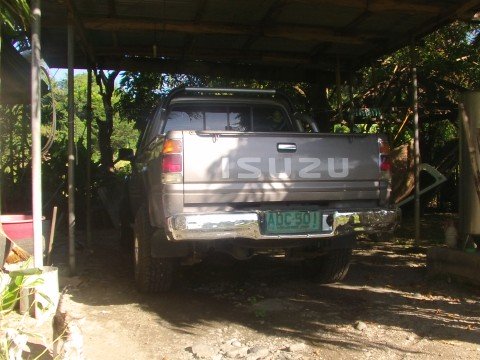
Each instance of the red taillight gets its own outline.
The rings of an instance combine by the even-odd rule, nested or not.
[[[383,173],[382,177],[386,176],[386,178],[390,178],[390,173],[392,166],[390,155],[390,147],[387,141],[383,139],[380,138],[378,141],[379,151],[379,165],[380,171]]]
[[[388,155],[380,155],[380,170],[383,171],[391,171],[391,165],[390,156]]]
[[[181,173],[183,169],[182,162],[183,164],[182,155],[180,154],[165,154],[163,155],[162,164],[162,172],[165,173]]]
[[[166,139],[163,145],[161,166],[162,168],[162,182],[165,184],[177,184],[182,183],[183,179],[183,141],[180,139]]]
[[[182,140],[178,139],[166,139],[163,146],[163,150],[162,153],[165,154],[171,154],[175,153],[177,154],[182,153],[183,147],[183,145]]]

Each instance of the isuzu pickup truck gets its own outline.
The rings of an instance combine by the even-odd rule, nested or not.
[[[316,123],[295,118],[291,104],[285,96],[274,90],[191,88],[182,87],[173,90],[150,117],[136,152],[124,150],[121,157],[131,159],[133,170],[128,185],[128,214],[123,217],[124,238],[133,242],[136,287],[143,292],[161,292],[170,289],[177,264],[193,264],[212,251],[227,252],[237,259],[248,259],[259,250],[271,249],[284,252],[286,258],[303,261],[306,274],[321,282],[341,281],[348,271],[351,252],[357,234],[393,231],[400,211],[390,206],[390,168],[389,147],[382,136],[354,134],[343,135],[316,133]],[[130,240],[128,228],[134,227]]]

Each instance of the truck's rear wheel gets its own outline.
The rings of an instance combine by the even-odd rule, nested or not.
[[[307,259],[303,261],[303,270],[306,277],[320,283],[327,284],[342,281],[345,277],[349,268],[352,249],[335,249],[337,250],[332,250],[325,254],[319,257],[311,259]]]
[[[373,233],[368,235],[371,240],[375,242],[389,242],[393,240],[394,236],[393,232],[380,232],[378,233]]]
[[[141,207],[138,212],[135,220],[134,239],[134,258],[135,280],[138,291],[145,293],[156,293],[168,291],[171,287],[173,280],[175,265],[175,259],[171,258],[154,258],[151,254],[151,243],[153,231],[148,220],[147,208]]]

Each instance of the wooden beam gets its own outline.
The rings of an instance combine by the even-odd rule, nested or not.
[[[283,8],[285,4],[285,0],[274,0],[273,2],[262,17],[260,21],[258,22],[256,26],[258,30],[256,34],[250,35],[241,48],[245,50],[250,48],[251,46],[261,35],[265,26],[271,25]]]
[[[263,30],[263,35],[267,37],[283,38],[291,40],[312,42],[316,43],[321,42],[327,42],[348,44],[357,45],[363,45],[367,42],[360,37],[356,36],[338,35],[334,31],[325,28],[307,27],[275,26],[271,26]]]
[[[207,5],[207,0],[200,0],[199,2],[195,16],[194,22],[198,22],[201,21]]]
[[[199,2],[193,22],[196,23],[200,22],[203,17],[205,10],[207,6],[207,1],[209,0],[200,0]],[[184,54],[189,54],[192,49],[194,45],[195,40],[195,36],[193,34],[189,34],[189,35],[185,42],[184,50]]]
[[[258,29],[253,26],[226,23],[206,22],[197,22],[161,21],[153,19],[121,18],[96,17],[94,18],[84,18],[82,22],[85,29],[100,31],[123,31],[121,32],[134,31],[138,32],[147,31],[159,31],[176,32],[190,34],[212,34],[229,35],[248,36],[255,35],[318,43],[322,41],[347,44],[362,45],[366,43],[366,39],[371,38],[386,38],[379,34],[339,35],[332,28],[293,25],[275,25],[266,26],[262,29]],[[45,27],[57,27],[62,25],[62,20],[47,19],[45,22]]]
[[[472,16],[474,16],[476,12],[480,10],[480,1],[478,0],[471,0],[469,1],[464,3],[457,7],[454,14],[456,17],[460,17],[464,16],[467,12],[472,12]]]
[[[115,0],[108,0],[108,16],[111,17],[115,17],[117,14],[116,9],[116,5]],[[116,32],[112,32],[112,41],[114,46],[117,47],[118,45],[118,37]]]
[[[144,58],[137,58],[113,57],[103,58],[99,56],[98,60],[100,66],[104,69],[123,71],[156,72],[159,73],[180,74],[221,76],[226,78],[267,80],[280,81],[326,82],[333,83],[334,77],[332,73],[313,68],[285,66],[261,65],[235,64],[201,61],[184,61],[176,59]],[[46,59],[51,67],[55,67],[64,68],[66,64],[64,56],[50,56]],[[79,57],[75,60],[76,68],[87,68],[88,65],[83,57]]]
[[[109,17],[112,17],[116,15],[116,5],[115,0],[108,0],[108,13]]]
[[[94,64],[96,63],[96,58],[93,49],[90,44],[86,35],[86,32],[80,17],[72,0],[66,0],[65,4],[70,15],[72,21],[75,28],[75,33],[79,38],[86,55],[91,63]]]
[[[75,137],[75,126],[74,122],[75,118],[74,87],[75,49],[74,42],[74,25],[69,23],[67,35],[68,33],[68,54],[67,52],[68,71],[67,75],[68,79],[68,154],[67,158],[68,170],[67,180],[68,184],[68,238],[69,260],[70,276],[74,276],[76,272],[75,238],[75,229],[76,225],[75,220],[76,215],[75,208],[75,161],[76,157],[74,137]]]
[[[31,57],[31,133],[32,143],[31,147],[32,165],[31,179],[33,226],[34,250],[34,267],[39,268],[43,267],[42,210],[42,168],[41,163],[42,159],[41,146],[41,107],[42,102],[41,93],[41,36],[40,32],[41,26],[41,0],[33,0],[31,6],[32,15],[31,20],[31,44],[32,48]]]
[[[160,46],[158,49],[158,57],[175,58],[184,58],[192,60],[230,61],[235,60],[249,62],[299,64],[313,64],[308,54],[291,52],[275,52],[231,50],[219,49],[195,49],[185,54],[182,48],[169,48]],[[123,47],[119,49],[108,47],[101,47],[95,48],[97,56],[120,56],[124,55],[144,57],[148,57],[152,55],[151,46],[139,46],[135,47]],[[58,53],[58,51],[53,51],[53,53]]]
[[[419,1],[383,0],[285,0],[291,3],[299,3],[317,6],[328,6],[343,7],[368,11],[375,13],[390,12],[413,14],[425,13],[423,14],[438,14],[442,12],[443,8],[441,5],[425,4]]]
[[[371,51],[366,55],[358,57],[352,65],[353,68],[358,68],[366,64],[371,60],[390,52],[393,52],[405,46],[407,46],[411,38],[418,39],[453,21],[453,20],[458,19],[469,12],[473,13],[480,10],[480,0],[469,0],[471,1],[462,2],[460,5],[456,4],[449,7],[443,7],[441,12],[434,18],[410,31],[411,36],[410,38],[404,37],[398,37],[398,39],[390,41],[389,44],[382,47],[377,47],[375,50]]]
[[[311,68],[324,69],[329,69],[335,58],[326,56],[313,59],[309,53],[298,52],[272,51],[244,50],[237,50],[210,48],[194,49],[186,53],[183,48],[158,46],[157,51],[157,57],[162,58],[184,60],[199,61],[231,62],[249,64],[263,64],[294,66],[306,66]],[[144,46],[124,46],[120,48],[112,47],[97,47],[94,49],[96,54],[99,58],[118,57],[127,56],[137,58],[148,58],[152,57],[152,50],[151,46],[146,45]],[[64,48],[45,47],[45,51],[49,56],[56,57],[62,56],[65,52]],[[351,59],[345,57],[340,60],[347,62]]]

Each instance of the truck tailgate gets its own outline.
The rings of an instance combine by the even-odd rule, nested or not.
[[[349,135],[290,133],[254,133],[191,131],[183,131],[184,167],[184,204],[229,204],[269,202],[302,202],[352,200],[371,200],[379,198],[379,172],[378,135]]]

